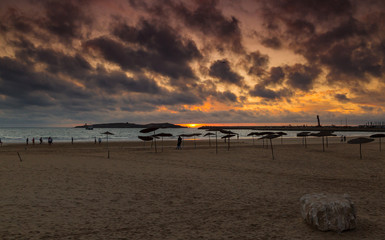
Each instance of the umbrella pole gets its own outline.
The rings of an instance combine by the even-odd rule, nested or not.
[[[228,152],[230,148],[230,138],[228,138]]]
[[[156,138],[154,137],[155,151],[157,154],[157,149]],[[155,136],[155,132],[154,130],[154,134]]]
[[[361,146],[363,144],[360,144],[360,159],[362,159],[362,155]]]
[[[211,139],[209,134],[209,147],[211,147]]]
[[[324,136],[322,136],[322,140],[323,148],[323,153],[325,151],[324,142]]]
[[[108,156],[108,160],[110,157],[110,155],[108,143],[108,133],[107,135],[107,142]]]
[[[270,142],[272,154],[273,161],[274,159],[274,155],[273,150],[272,139],[270,139]]]
[[[218,149],[217,140],[217,130],[216,132],[216,155],[218,153]]]

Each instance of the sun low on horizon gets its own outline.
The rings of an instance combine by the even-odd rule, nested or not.
[[[112,1],[58,1],[54,0],[37,2],[3,0],[0,5],[0,126],[67,126],[87,122],[97,123],[120,122],[168,122],[194,128],[205,125],[254,124],[297,124],[313,122],[318,114],[324,123],[337,124],[348,119],[350,124],[385,123],[384,93],[385,89],[385,5],[379,0],[369,2],[348,0],[334,1],[305,1],[299,0],[277,1],[229,0],[187,1],[181,0],[159,1],[152,0]]]

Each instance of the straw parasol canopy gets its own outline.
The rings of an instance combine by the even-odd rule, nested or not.
[[[281,144],[283,144],[283,136],[288,134],[284,132],[277,132],[276,134],[280,136],[281,138]]]
[[[230,148],[230,138],[236,136],[236,134],[227,134],[227,135],[220,137],[223,139],[228,139],[228,151]]]
[[[261,134],[257,132],[252,132],[246,135],[248,136],[252,136],[253,142],[253,146],[254,144],[254,138],[255,136],[259,136]]]
[[[153,132],[154,136],[155,135],[155,131],[159,129],[160,128],[154,127],[149,127],[151,128],[147,128],[140,130],[140,133],[148,133]],[[156,139],[159,137],[153,137],[154,142],[155,146],[155,152],[157,152],[157,150]]]
[[[107,136],[107,147],[108,145],[108,136],[110,135],[114,135],[114,134],[108,131],[101,133]]]
[[[147,133],[154,132],[160,128],[154,127],[149,127],[151,128],[147,128],[140,130],[140,133]]]
[[[274,157],[273,148],[272,139],[280,137],[280,135],[276,134],[270,134],[266,135],[260,138],[261,139],[269,139],[270,141],[270,143],[272,155],[273,160],[275,159]]]
[[[213,133],[208,133],[204,134],[204,137],[208,136],[209,138],[209,145],[211,148],[211,136],[216,135]]]
[[[266,131],[264,132],[260,132],[259,134],[260,136],[271,135],[276,134],[274,132],[270,132]],[[267,139],[262,137],[258,139],[263,141],[263,149],[265,145],[265,141],[263,140]],[[267,149],[268,148],[268,144],[266,144]]]
[[[301,132],[297,134],[297,137],[302,137],[302,144],[306,146],[304,147],[307,148],[307,146],[306,137],[310,136],[310,134],[309,136],[310,132]]]
[[[152,141],[153,139],[153,137],[151,136],[138,136],[138,138],[144,141]]]
[[[219,131],[224,134],[235,134],[233,135],[237,134],[229,130],[221,129]]]
[[[361,145],[367,143],[374,141],[374,139],[367,138],[363,137],[359,137],[359,138],[352,139],[347,142],[349,144],[359,144],[360,146],[360,159],[362,159],[362,156]]]
[[[218,147],[217,132],[221,129],[215,128],[210,128],[205,131],[210,131],[208,132],[213,131],[215,132],[216,144],[216,155],[218,152]]]
[[[381,152],[381,138],[385,137],[385,134],[373,134],[375,135],[371,135],[370,138],[379,138],[379,149]]]
[[[323,152],[325,151],[324,138],[325,137],[326,137],[327,145],[328,147],[328,142],[327,137],[330,136],[337,136],[331,132],[333,131],[321,131],[317,133],[314,133],[310,134],[311,136],[322,137]]]

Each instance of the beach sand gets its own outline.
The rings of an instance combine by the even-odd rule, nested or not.
[[[261,141],[253,146],[251,140],[232,140],[230,152],[221,140],[217,155],[213,144],[210,149],[207,141],[198,141],[196,150],[193,141],[185,141],[183,150],[175,150],[176,141],[166,142],[162,153],[159,140],[157,154],[147,142],[145,148],[142,142],[118,142],[109,144],[110,156],[108,160],[106,144],[85,143],[42,145],[3,145],[0,149],[0,239],[385,239],[385,145],[380,153],[377,141],[362,146],[363,159],[359,159],[359,146],[339,142],[339,138],[330,138],[328,148],[323,152],[320,138],[308,139],[308,148],[302,147],[300,139],[285,139],[282,146],[280,139],[273,139],[275,160],[271,160],[271,149],[262,148]],[[301,218],[299,200],[305,193],[349,193],[357,208],[357,229],[339,234],[334,232],[321,232],[305,224]],[[22,156],[20,162],[17,152]]]

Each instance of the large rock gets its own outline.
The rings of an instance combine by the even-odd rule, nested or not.
[[[341,232],[347,230],[356,228],[356,213],[354,203],[350,200],[349,195],[345,194],[329,194],[321,193],[319,194],[306,194],[300,198],[301,208],[301,214],[304,220],[309,224],[313,226],[322,231],[332,231]]]

